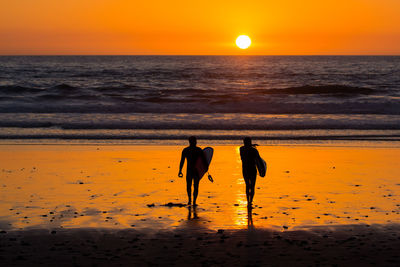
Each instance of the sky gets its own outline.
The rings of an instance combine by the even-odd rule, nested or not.
[[[242,55],[400,55],[400,0],[239,0],[207,0],[197,1],[169,0],[0,0],[0,55],[79,55],[83,54],[96,55]],[[252,45],[246,50],[239,49],[235,44],[236,37],[242,34],[248,35],[252,40]]]

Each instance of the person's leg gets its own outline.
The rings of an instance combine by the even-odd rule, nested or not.
[[[192,180],[194,179],[190,178],[192,177],[186,176],[187,188],[188,201],[188,205],[192,204],[191,203],[191,192]]]
[[[250,188],[249,179],[246,177],[244,177],[246,188],[246,199],[249,205],[250,197],[250,190],[249,192]]]
[[[199,183],[200,179],[198,178],[194,178],[193,181],[194,179],[194,184],[193,199],[193,204],[195,207],[196,203],[196,202],[198,194]]]
[[[250,203],[254,202],[253,201],[253,200],[255,193],[256,177],[257,176],[255,176],[251,178],[250,181]]]

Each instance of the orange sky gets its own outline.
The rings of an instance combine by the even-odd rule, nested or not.
[[[263,55],[358,54],[400,54],[400,0],[253,0],[243,1],[231,0],[227,1],[211,0],[194,1],[172,0],[29,0],[0,0],[0,54],[151,54],[206,55],[254,54]],[[252,39],[252,46],[246,50],[241,50],[235,46],[235,38],[241,34],[248,34]]]

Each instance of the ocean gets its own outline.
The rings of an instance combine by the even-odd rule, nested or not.
[[[210,140],[221,143],[236,143],[245,136],[250,136],[262,143],[287,142],[302,142],[369,141],[400,142],[400,56],[0,56],[0,139],[7,142],[42,143],[50,142],[109,143],[156,143],[181,142],[191,135],[195,135],[201,140]]]

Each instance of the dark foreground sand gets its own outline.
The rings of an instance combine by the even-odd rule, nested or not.
[[[156,232],[131,230],[74,229],[51,231],[45,230],[3,231],[0,235],[0,266],[161,266],[307,266],[400,266],[400,224],[384,225],[375,225],[319,226],[308,230],[279,232],[265,229],[224,230],[212,231],[205,229],[198,229],[180,228],[173,231],[162,231]]]

